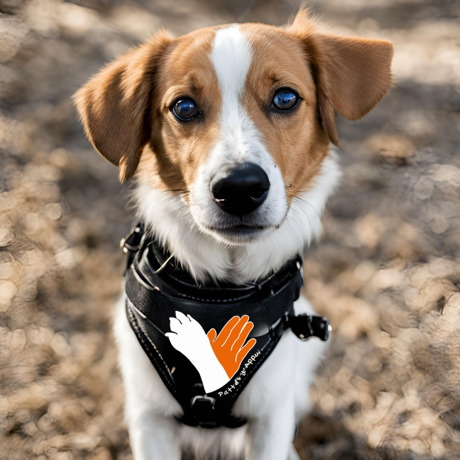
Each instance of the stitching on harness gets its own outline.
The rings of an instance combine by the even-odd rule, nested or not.
[[[140,341],[143,346],[144,350],[150,358],[157,362],[158,357],[169,372],[169,368],[155,345],[138,325],[138,322],[128,303],[127,304],[127,310],[130,317],[133,328],[136,335]],[[166,380],[168,380],[173,386],[174,383],[168,374],[164,370],[160,365],[156,370],[161,373],[162,373]],[[153,355],[149,346],[149,343],[157,353],[157,357]],[[174,392],[176,392],[175,388],[173,387]],[[148,343],[145,343],[147,339]]]
[[[227,299],[206,299],[200,298],[185,294],[179,294],[179,297],[202,302],[207,303],[222,303],[238,301],[246,298],[250,296],[251,294],[246,295]]]

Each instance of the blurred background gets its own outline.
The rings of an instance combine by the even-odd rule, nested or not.
[[[312,389],[313,411],[300,428],[296,443],[303,459],[460,459],[460,151],[460,1],[448,0],[311,0],[307,5],[338,33],[388,39],[395,44],[394,89],[372,113],[359,122],[339,121],[343,178],[340,190],[329,203],[322,242],[305,259],[306,296],[335,326],[330,348]],[[299,1],[148,0],[0,0],[0,460],[131,459],[122,411],[123,394],[111,329],[112,308],[121,288],[123,257],[117,245],[134,220],[126,199],[129,186],[117,183],[117,170],[97,155],[85,138],[69,97],[102,65],[152,35],[162,24],[176,34],[219,23],[253,21],[282,25],[299,9]]]

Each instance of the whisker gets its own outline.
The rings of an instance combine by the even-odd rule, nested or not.
[[[294,196],[291,198],[299,200],[305,203],[306,204],[314,211],[318,218],[322,218],[321,217],[313,206],[314,205],[312,205],[304,199],[300,197],[296,196]]]
[[[299,206],[301,210],[307,218],[311,229],[313,229],[313,226],[308,213],[302,206]],[[292,198],[294,199],[299,197],[293,196]],[[308,204],[305,200],[301,200]],[[314,211],[314,208],[310,205],[313,209]]]

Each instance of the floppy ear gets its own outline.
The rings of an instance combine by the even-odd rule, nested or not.
[[[393,48],[391,43],[386,41],[323,35],[319,35],[316,39],[320,44],[320,50],[315,59],[318,82],[318,96],[319,108],[324,127],[331,141],[335,144],[339,143],[335,124],[334,109],[345,118],[352,120],[360,119],[378,104],[388,91],[392,83],[391,74],[391,62],[393,54]]]
[[[308,13],[301,9],[290,29],[297,35],[300,35],[305,47],[317,85],[318,106],[321,119],[325,130],[330,140],[337,146],[339,142],[336,130],[334,112],[336,111],[345,118],[355,120],[360,118],[369,112],[384,96],[388,91],[392,83],[391,72],[391,64],[393,53],[393,47],[390,42],[382,40],[342,37],[315,32],[314,22],[308,18]]]
[[[110,64],[94,77],[74,95],[74,101],[83,123],[87,135],[91,142],[98,152],[113,164],[119,166],[119,179],[123,182],[133,176],[138,164],[140,155],[150,136],[149,125],[149,114],[150,100],[155,77],[155,70],[167,46],[171,42],[171,38],[164,30],[154,36],[149,42],[131,51]]]

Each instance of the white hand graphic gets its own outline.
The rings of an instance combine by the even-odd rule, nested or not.
[[[227,373],[217,358],[213,350],[209,340],[201,325],[189,315],[184,314],[176,311],[176,317],[170,318],[170,327],[171,331],[165,334],[169,339],[173,347],[187,357],[199,372],[206,393],[214,391],[226,384],[229,380]]]

